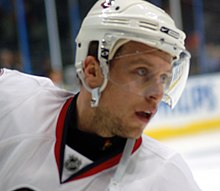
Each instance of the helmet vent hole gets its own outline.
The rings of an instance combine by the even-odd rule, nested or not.
[[[115,24],[124,25],[128,25],[129,24],[129,20],[128,19],[120,18],[115,19],[113,18],[104,18],[103,21],[103,23],[108,24]]]
[[[166,39],[162,38],[160,39],[161,43],[164,43],[166,41],[164,40]]]
[[[155,23],[150,21],[146,22],[148,21],[139,21],[139,26],[142,28],[156,31],[158,29],[158,25]]]
[[[78,47],[81,48],[81,43],[78,43]]]
[[[120,6],[117,6],[115,9],[117,12],[120,8]]]

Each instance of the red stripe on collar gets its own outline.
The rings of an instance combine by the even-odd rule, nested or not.
[[[55,154],[55,157],[57,165],[58,171],[60,171],[60,154],[61,146],[63,135],[64,123],[67,111],[69,106],[72,101],[73,97],[71,98],[69,98],[63,106],[61,110],[60,114],[58,118],[56,132],[56,141],[54,150]],[[98,173],[114,166],[118,164],[122,155],[122,153],[120,153],[112,158],[92,168],[81,174],[80,175],[69,180],[68,182],[76,180],[90,176]],[[133,149],[132,152],[133,153],[139,148],[142,142],[142,138],[140,137],[141,138],[137,139]]]
[[[57,162],[58,171],[60,168],[60,153],[61,145],[63,134],[64,123],[67,111],[69,106],[72,101],[73,97],[72,97],[68,99],[63,106],[61,110],[60,114],[58,118],[56,130],[56,141],[54,150],[55,154],[56,164]]]
[[[91,176],[105,170],[114,166],[118,164],[121,158],[122,154],[121,152],[120,154],[119,154],[112,158],[95,167],[92,168],[76,177],[75,177],[72,179],[68,181],[68,182],[76,180],[90,176]],[[133,148],[132,153],[133,154],[140,146],[142,142],[142,138],[140,137],[136,142]]]

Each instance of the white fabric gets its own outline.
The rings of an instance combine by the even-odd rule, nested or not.
[[[65,102],[72,94],[66,91],[59,89],[53,85],[51,81],[45,78],[34,77],[14,71],[9,70],[5,70],[0,77],[0,174],[0,190],[5,191],[11,191],[23,187],[27,187],[37,191],[104,191],[109,183],[115,171],[115,166],[109,169],[88,177],[62,184],[59,181],[59,174],[54,154],[54,147],[56,140],[56,125],[59,114],[62,107]],[[125,174],[119,184],[115,186],[115,190],[120,191],[194,191],[200,190],[197,186],[188,167],[178,154],[165,147],[158,142],[144,135],[142,145],[131,157]]]
[[[86,157],[82,155],[78,152],[74,150],[67,145],[65,145],[64,162],[65,163],[67,162],[68,164],[68,161],[71,157],[72,156],[76,157],[80,163],[79,168],[75,171],[74,172],[74,173],[80,170],[84,167],[92,163],[92,161]],[[73,173],[72,171],[68,170],[65,166],[64,164],[64,166],[62,176],[62,180],[63,182],[69,178]]]

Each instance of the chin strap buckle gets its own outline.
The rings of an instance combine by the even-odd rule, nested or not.
[[[97,107],[99,103],[100,96],[100,92],[99,88],[95,88],[91,90],[91,97],[92,95],[91,102],[91,107]]]

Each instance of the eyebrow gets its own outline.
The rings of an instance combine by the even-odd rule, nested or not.
[[[137,64],[145,63],[145,65],[149,67],[149,69],[155,68],[154,67],[154,63],[150,62],[149,59],[146,60],[141,57],[137,58],[136,56],[133,61],[129,61],[129,63],[128,64],[132,66],[139,65]],[[172,67],[170,67],[171,68],[165,71],[165,72],[170,73],[172,73]],[[170,65],[171,66],[171,63],[169,63]]]

